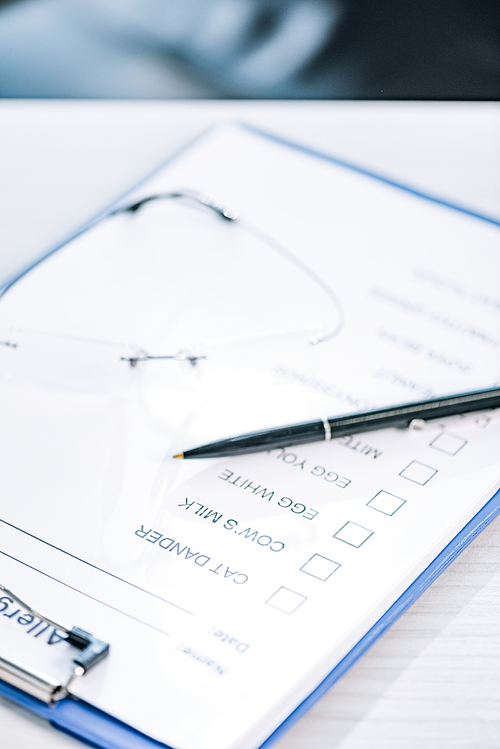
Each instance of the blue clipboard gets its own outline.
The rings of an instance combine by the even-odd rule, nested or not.
[[[261,745],[261,749],[267,749],[276,741],[320,699],[392,625],[500,512],[500,489],[440,553],[326,677]],[[0,679],[0,694],[48,721],[56,728],[101,749],[154,749],[168,746],[153,739],[83,701],[70,696],[50,706]],[[414,195],[417,198],[439,204],[445,208],[464,213],[479,220],[500,227],[500,220],[423,192],[335,157],[296,143],[244,123],[236,123],[241,127],[264,139],[358,173]],[[20,278],[41,262],[102,218],[122,202],[130,190],[126,194],[10,281],[0,292],[0,298]],[[159,169],[170,163],[170,158]],[[189,148],[189,143],[180,153]]]
[[[298,721],[329,690],[411,605],[500,512],[500,489],[474,518],[468,523],[355,646],[317,687],[286,719],[262,745],[260,749],[267,749]],[[137,731],[85,702],[68,697],[51,707],[5,682],[0,681],[0,693],[14,702],[47,720],[56,728],[103,749],[152,749],[166,746]]]

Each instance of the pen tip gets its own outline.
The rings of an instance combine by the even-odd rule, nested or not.
[[[173,456],[174,459],[183,459],[184,457],[184,453],[180,453]]]

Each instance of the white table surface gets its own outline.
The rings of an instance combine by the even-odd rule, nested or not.
[[[108,102],[4,101],[0,103],[0,283],[26,265],[124,191],[210,124],[227,118],[246,120],[500,218],[500,103],[251,102]],[[496,749],[500,746],[500,518],[493,522],[329,694],[275,746],[279,749]],[[0,697],[0,746],[4,749],[78,749],[82,744]]]

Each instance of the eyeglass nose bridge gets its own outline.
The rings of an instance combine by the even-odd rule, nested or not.
[[[175,354],[163,355],[151,355],[142,349],[137,355],[128,357],[121,356],[119,360],[127,362],[133,368],[137,367],[138,363],[143,361],[158,360],[164,360],[187,361],[192,367],[196,366],[199,360],[207,359],[207,355],[198,354],[197,356],[186,351],[180,351]]]

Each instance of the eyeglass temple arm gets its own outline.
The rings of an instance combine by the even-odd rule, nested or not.
[[[239,222],[239,226],[245,229],[255,236],[268,244],[306,275],[324,291],[336,307],[339,318],[337,325],[328,334],[312,337],[310,343],[315,344],[332,339],[342,330],[345,321],[343,308],[337,296],[329,286],[319,276],[274,239],[246,222]],[[173,192],[163,193],[148,196],[128,206],[121,207],[110,213],[109,216],[127,212],[134,213],[147,203],[156,200],[180,198],[190,200],[214,211],[225,220],[236,221],[239,217],[238,212],[225,208],[218,199],[206,194],[188,190],[181,190]]]
[[[127,212],[134,213],[147,203],[155,200],[174,199],[178,198],[191,200],[214,211],[225,220],[234,221],[238,218],[238,212],[225,207],[215,198],[206,194],[188,191],[175,191],[177,192],[162,193],[145,197],[138,201],[128,206],[121,207],[111,212],[109,216]]]

